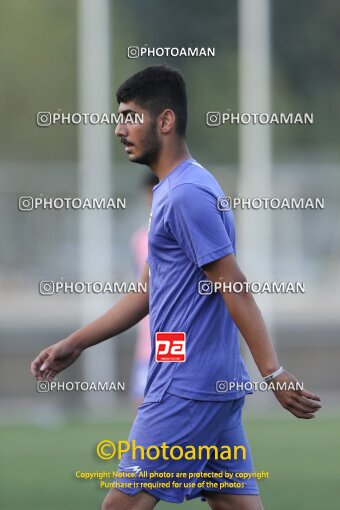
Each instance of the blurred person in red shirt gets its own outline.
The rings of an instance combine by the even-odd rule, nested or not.
[[[134,405],[135,410],[143,401],[151,350],[151,346],[149,320],[149,314],[139,322],[137,326],[137,335],[130,382],[130,397]],[[130,244],[135,264],[136,272],[139,277],[141,274],[147,257],[148,247],[148,225],[146,224],[139,228],[133,233]],[[148,210],[151,210],[152,196],[153,187],[160,181],[153,173],[146,174],[142,184],[146,197]]]

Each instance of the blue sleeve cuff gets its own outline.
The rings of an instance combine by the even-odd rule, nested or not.
[[[198,266],[201,267],[211,262],[213,262],[230,254],[234,252],[233,245],[229,244],[223,247],[213,251],[198,258],[197,263],[198,261]]]

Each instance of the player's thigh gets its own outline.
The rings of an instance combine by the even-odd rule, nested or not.
[[[207,500],[212,510],[263,510],[263,507],[259,495],[250,495],[218,493],[211,492],[205,491],[204,496]]]
[[[102,506],[102,510],[152,510],[158,502],[158,500],[149,494],[143,491],[139,492],[133,496],[124,493],[116,489],[111,489],[106,496],[103,502]]]

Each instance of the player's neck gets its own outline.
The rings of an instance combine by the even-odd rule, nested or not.
[[[188,159],[192,159],[191,155],[186,144],[185,139],[183,141],[177,144],[170,147],[166,147],[161,151],[157,160],[154,164],[150,166],[151,170],[155,173],[160,180],[162,180],[178,165],[183,161]]]

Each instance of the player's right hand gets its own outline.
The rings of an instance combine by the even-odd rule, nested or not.
[[[33,361],[31,365],[31,372],[37,380],[46,381],[52,381],[55,376],[73,363],[80,355],[82,351],[80,348],[76,348],[67,339],[65,339],[43,350]]]
[[[321,397],[315,394],[297,387],[295,389],[286,389],[288,390],[275,389],[274,394],[282,406],[298,418],[307,419],[315,418],[315,413],[322,408]],[[286,384],[288,388],[291,386],[294,387],[298,382],[295,376],[286,371],[284,372],[272,380],[275,381]]]

